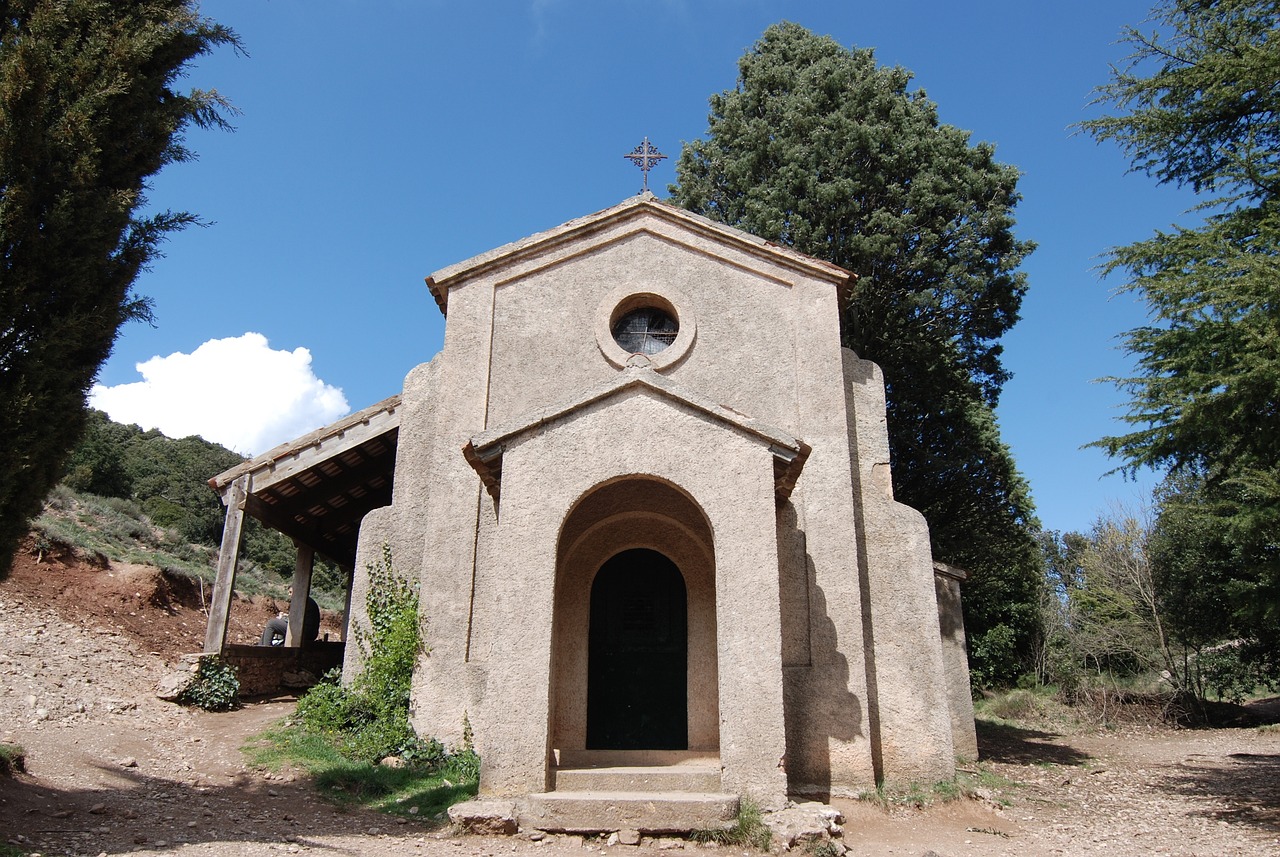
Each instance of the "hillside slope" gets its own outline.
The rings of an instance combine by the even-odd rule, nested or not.
[[[70,549],[55,545],[50,553],[39,554],[30,536],[17,556],[9,579],[2,584],[6,599],[18,604],[50,607],[67,621],[89,628],[102,628],[122,633],[146,650],[172,663],[182,655],[202,651],[207,619],[205,608],[211,587],[197,578],[165,571],[151,565],[105,560],[89,561]],[[288,605],[267,595],[242,596],[238,593],[233,599],[228,639],[232,643],[256,644],[267,621]],[[336,639],[341,635],[341,617],[328,612],[322,630]]]

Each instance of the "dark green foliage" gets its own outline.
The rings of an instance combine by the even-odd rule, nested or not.
[[[423,651],[421,619],[418,612],[418,587],[394,573],[389,548],[384,546],[382,561],[368,567],[369,579],[366,603],[368,626],[354,626],[354,637],[361,653],[361,671],[349,685],[343,686],[337,669],[299,701],[298,713],[304,728],[325,736],[344,758],[373,765],[389,756],[397,756],[410,765],[434,770],[456,761],[435,738],[418,738],[409,721],[410,684],[417,656]],[[469,747],[463,747],[458,756],[475,756]],[[469,759],[459,760],[466,767]]]
[[[208,711],[225,711],[236,707],[238,703],[239,684],[236,668],[216,656],[205,656],[200,658],[193,681],[177,700],[182,704],[193,705]]]
[[[1158,0],[1151,16],[1155,28],[1150,33],[1131,25],[1121,35],[1133,49],[1126,67],[1113,69],[1111,82],[1099,88],[1097,101],[1117,109],[1120,113],[1083,123],[1083,127],[1097,139],[1116,141],[1132,160],[1133,169],[1147,173],[1161,182],[1188,186],[1198,193],[1226,194],[1235,200],[1260,201],[1274,198],[1280,186],[1280,90],[1275,86],[1280,77],[1280,7],[1272,0]]]
[[[1220,701],[1242,703],[1261,689],[1275,692],[1279,687],[1276,650],[1272,644],[1262,645],[1255,640],[1246,642],[1226,642],[1200,653],[1196,662],[1199,674],[1198,700],[1208,701],[1210,693]]]
[[[131,293],[132,284],[169,232],[195,222],[191,214],[167,211],[144,215],[146,182],[165,165],[193,157],[181,144],[182,130],[190,123],[205,126],[224,124],[219,111],[225,107],[216,92],[179,92],[175,87],[189,62],[220,45],[237,43],[233,32],[199,16],[192,0],[9,0],[0,7],[0,438],[0,576],[7,571],[18,543],[83,431],[85,394],[124,321],[150,318],[149,303]]]
[[[1166,498],[1157,544],[1176,612],[1205,621],[1196,634],[1211,638],[1230,631],[1246,638],[1280,640],[1280,430],[1280,191],[1280,4],[1251,0],[1163,0],[1152,14],[1158,30],[1124,32],[1133,50],[1130,65],[1115,71],[1097,99],[1118,113],[1083,124],[1097,139],[1117,141],[1138,171],[1203,194],[1203,209],[1212,212],[1198,228],[1177,228],[1111,251],[1105,270],[1129,278],[1123,289],[1140,295],[1150,307],[1151,323],[1125,333],[1125,347],[1138,363],[1133,377],[1111,379],[1130,396],[1129,432],[1096,442],[1131,472],[1142,467],[1170,470],[1184,484]],[[1188,479],[1196,482],[1191,503],[1181,499]],[[1280,675],[1272,656],[1269,669]]]
[[[69,456],[63,481],[73,490],[95,494],[100,496],[125,498],[133,496],[133,477],[124,459],[124,453],[133,437],[138,431],[137,426],[127,426],[111,422],[105,413],[91,409],[87,413],[84,435]]]
[[[1194,475],[1186,472],[1170,476],[1155,493],[1160,509],[1151,538],[1150,549],[1162,606],[1168,614],[1172,635],[1177,642],[1193,650],[1200,650],[1236,636],[1248,622],[1248,616],[1237,616],[1233,604],[1250,601],[1257,593],[1244,593],[1246,581],[1238,579],[1237,571],[1244,565],[1238,549],[1226,536],[1226,532],[1202,512],[1204,482]]]
[[[159,526],[176,529],[190,542],[217,545],[220,540],[224,511],[217,495],[207,483],[211,477],[243,462],[243,456],[195,436],[173,440],[154,430],[144,432],[132,425],[133,435],[122,454],[130,479],[130,496],[137,498],[148,516]]]
[[[1186,654],[1189,691],[1202,700],[1210,693],[1236,701],[1259,687],[1280,687],[1280,622],[1273,611],[1278,600],[1274,578],[1266,564],[1256,561],[1256,555],[1232,530],[1221,525],[1222,516],[1213,511],[1226,489],[1207,485],[1203,478],[1182,469],[1170,476],[1156,493],[1160,506],[1150,546],[1156,582],[1172,639]]]
[[[1000,364],[999,338],[1016,322],[1026,283],[1017,268],[1033,246],[1012,234],[1018,170],[996,162],[991,144],[971,144],[967,132],[939,123],[935,106],[921,91],[908,91],[912,73],[900,67],[878,67],[872,50],[843,47],[790,22],[772,26],[740,61],[738,87],[712,97],[708,138],[687,144],[677,165],[679,184],[670,188],[675,202],[689,209],[842,266],[860,275],[854,297],[841,318],[846,344],[884,369],[896,499],[920,510],[929,521],[935,556],[973,573],[965,594],[966,621],[982,680],[1007,681],[1030,664],[1041,559],[1032,533],[1036,528],[1029,492],[1000,436],[993,410],[1007,373]]]
[[[1280,278],[1280,207],[1280,200],[1255,210],[1233,212],[1215,217],[1198,230],[1182,229],[1113,251],[1108,270],[1127,272],[1132,278],[1124,289],[1141,294],[1150,306],[1153,323],[1127,332],[1125,349],[1138,359],[1138,375],[1113,380],[1130,395],[1130,412],[1123,418],[1134,429],[1127,434],[1103,439],[1096,444],[1124,460],[1126,469],[1167,467],[1202,474],[1219,505],[1213,512],[1242,545],[1252,542],[1262,561],[1275,562],[1280,519],[1280,419],[1280,308],[1276,285]]]
[[[979,688],[1009,686],[1018,676],[1023,660],[1017,651],[1017,632],[1006,624],[997,624],[991,627],[972,644],[970,654],[972,685]]]

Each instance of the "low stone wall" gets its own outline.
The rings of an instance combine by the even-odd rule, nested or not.
[[[325,672],[342,665],[344,644],[340,642],[317,642],[302,649],[263,646],[227,645],[222,656],[225,661],[237,668],[240,685],[240,696],[247,697],[275,694],[282,690],[311,687]]]

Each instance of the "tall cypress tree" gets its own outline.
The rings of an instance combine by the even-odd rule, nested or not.
[[[686,144],[677,166],[673,200],[686,208],[847,268],[861,278],[842,319],[846,344],[885,370],[895,496],[923,512],[930,525],[935,556],[974,573],[966,593],[966,617],[979,681],[1006,681],[1028,665],[1037,622],[1036,601],[1042,561],[1031,531],[1036,527],[1029,492],[999,434],[993,411],[1007,373],[1000,364],[999,338],[1014,324],[1027,283],[1017,268],[1033,245],[1012,235],[1018,171],[996,162],[991,144],[971,144],[967,133],[938,121],[935,105],[920,91],[908,92],[912,74],[903,68],[877,66],[872,49],[850,49],[789,22],[771,26],[740,62],[737,88],[712,96],[707,138]]]
[[[195,221],[188,212],[147,212],[147,179],[167,164],[192,158],[181,142],[186,125],[223,126],[227,106],[215,91],[176,91],[188,62],[220,45],[239,46],[234,32],[199,15],[194,0],[5,0],[0,3],[0,575],[6,572],[29,520],[61,472],[65,458],[81,434],[85,419],[85,394],[124,321],[150,318],[150,304],[132,293],[133,282],[167,233]]]

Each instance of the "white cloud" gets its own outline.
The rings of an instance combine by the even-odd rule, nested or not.
[[[179,438],[195,434],[245,454],[255,454],[331,422],[349,412],[349,406],[341,390],[323,382],[312,372],[310,351],[302,346],[291,351],[272,350],[263,334],[249,332],[239,337],[209,340],[191,352],[156,356],[135,366],[144,380],[110,387],[95,384],[89,394],[89,405],[106,412],[113,421],[158,429],[169,437]]]

